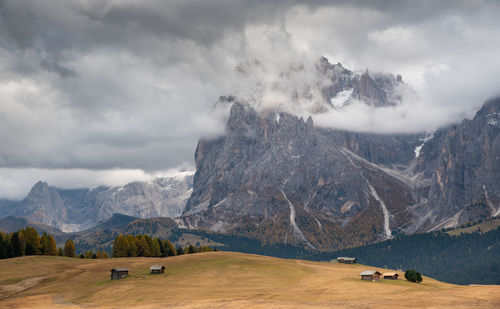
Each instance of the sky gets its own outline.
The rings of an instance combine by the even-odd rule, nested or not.
[[[358,106],[319,117],[314,121],[321,126],[367,132],[392,133],[425,132],[470,118],[486,99],[500,94],[500,2],[481,0],[459,1],[367,1],[233,1],[157,0],[135,1],[52,0],[48,1],[0,0],[0,198],[22,199],[36,181],[43,180],[63,188],[92,187],[100,184],[113,185],[194,169],[194,153],[198,139],[223,135],[225,116],[213,112],[213,105],[222,94],[258,101],[263,106],[285,106],[292,90],[315,81],[314,66],[322,56],[351,70],[401,74],[404,81],[416,92],[416,97],[405,101],[399,107],[377,110]],[[297,78],[282,80],[283,68],[301,64],[306,70]],[[279,91],[269,91],[268,84],[280,84]],[[242,67],[251,73],[241,75]]]

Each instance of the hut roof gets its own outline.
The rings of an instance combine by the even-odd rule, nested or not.
[[[126,268],[114,268],[110,271],[118,271],[119,272],[124,271],[128,271],[128,269]]]
[[[395,272],[387,272],[389,273],[384,273],[383,276],[392,276],[399,275]]]
[[[360,273],[360,276],[368,276],[373,275],[377,273],[380,275],[381,275],[381,273],[377,271],[364,271]]]
[[[154,265],[150,267],[150,270],[160,270],[166,268],[165,266],[161,265]]]

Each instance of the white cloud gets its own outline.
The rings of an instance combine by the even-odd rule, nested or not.
[[[53,186],[64,189],[70,189],[93,188],[99,186],[121,186],[134,181],[139,181],[146,182],[158,177],[170,177],[185,176],[193,174],[192,166],[185,165],[177,169],[170,169],[162,171],[157,171],[153,173],[147,173],[140,169],[100,170],[74,169],[50,169],[28,168],[0,168],[0,197],[17,200],[24,198],[28,193],[30,188],[38,181],[43,181]]]
[[[41,173],[20,172],[19,176],[6,170],[55,170],[51,181],[64,178],[63,174],[84,175],[73,171],[143,170],[153,172],[193,163],[193,155],[199,136],[212,137],[223,132],[223,114],[211,114],[212,106],[220,95],[236,95],[254,102],[262,108],[278,108],[301,114],[312,109],[320,98],[317,90],[309,85],[326,83],[314,73],[315,62],[323,55],[349,69],[400,74],[417,91],[419,100],[407,100],[400,107],[376,110],[355,104],[344,109],[315,117],[316,123],[325,126],[360,131],[395,132],[413,132],[446,125],[471,116],[484,100],[499,93],[500,5],[497,1],[372,1],[348,2],[242,1],[229,4],[225,1],[150,1],[140,4],[127,1],[17,1],[2,1],[0,17],[0,153],[0,178],[8,189],[16,183],[27,190]],[[239,65],[249,73],[241,74],[234,68]],[[81,185],[89,182],[82,176]],[[6,189],[0,195],[10,195]]]

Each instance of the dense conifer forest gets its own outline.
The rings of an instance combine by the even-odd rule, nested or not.
[[[0,231],[0,259],[18,257],[26,255],[58,255],[58,249],[54,238],[52,235],[45,233],[40,237],[39,233],[32,227],[27,227],[9,234]]]
[[[411,268],[418,270],[424,275],[446,282],[460,284],[500,284],[500,228],[482,234],[478,232],[461,234],[457,236],[451,236],[444,232],[438,232],[400,236],[390,240],[365,246],[337,251],[336,256],[350,256],[358,258],[359,263],[380,267],[405,270]]]

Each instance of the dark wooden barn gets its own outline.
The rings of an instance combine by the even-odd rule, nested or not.
[[[340,263],[350,264],[354,264],[358,261],[357,260],[356,258],[346,257],[337,257],[337,262]]]
[[[128,276],[128,269],[126,268],[113,268],[111,271],[111,280],[115,280],[122,279]]]
[[[399,276],[397,273],[392,273],[393,272],[389,273],[384,273],[383,275],[383,279],[397,280]]]
[[[162,265],[154,265],[150,267],[150,273],[153,274],[161,274],[165,272],[166,267]]]
[[[382,274],[380,272],[376,271],[363,271],[360,275],[362,280],[379,281]]]

